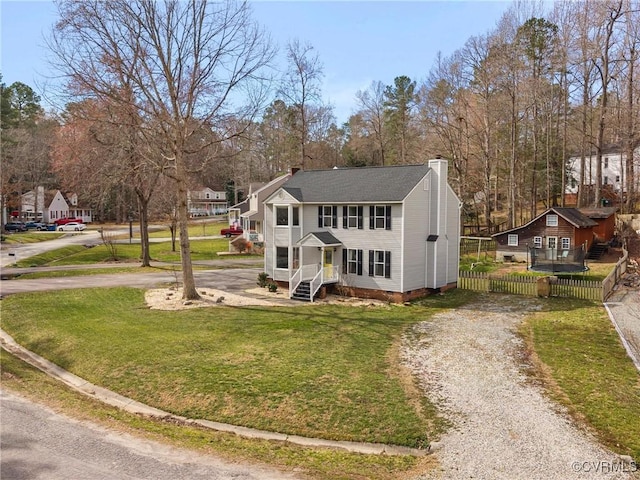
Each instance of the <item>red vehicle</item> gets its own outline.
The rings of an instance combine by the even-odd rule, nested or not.
[[[53,222],[56,226],[59,226],[64,225],[71,222],[80,223],[84,223],[82,219],[80,218],[60,218],[62,219],[58,219]]]
[[[238,226],[233,225],[228,228],[223,228],[221,231],[221,235],[223,235],[228,238],[232,237],[230,236],[235,236],[240,235],[244,232],[242,228]]]

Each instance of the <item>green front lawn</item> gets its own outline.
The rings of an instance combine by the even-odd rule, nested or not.
[[[521,330],[531,352],[536,374],[544,383],[553,397],[561,403],[565,404],[578,420],[590,426],[604,443],[616,452],[629,455],[638,461],[640,454],[640,376],[625,351],[616,332],[601,305],[584,301],[564,299],[549,299],[549,311],[532,316],[523,325]]]
[[[404,328],[430,316],[442,307],[436,298],[422,306],[406,307],[351,308],[339,306],[304,306],[292,308],[241,308],[219,307],[173,312],[153,311],[146,308],[141,290],[127,288],[74,290],[10,296],[2,301],[3,326],[19,343],[84,378],[142,402],[187,417],[208,419],[286,433],[332,439],[388,443],[417,447],[426,446],[441,425],[432,406],[403,380],[395,351]],[[442,297],[442,303],[460,294],[465,299],[467,292],[453,292]]]
[[[19,260],[15,265],[19,267],[69,265],[86,265],[114,261],[110,252],[103,244],[88,249],[83,246],[75,245],[51,251],[24,259]],[[190,241],[191,252],[193,261],[223,259],[252,258],[248,255],[218,256],[218,252],[228,252],[229,244],[227,239],[223,239],[195,240]],[[179,244],[176,244],[176,252],[172,251],[171,242],[150,243],[150,252],[152,260],[162,262],[179,263],[180,257]],[[141,248],[139,244],[126,244],[117,243],[116,248],[117,261],[130,262],[140,261]]]

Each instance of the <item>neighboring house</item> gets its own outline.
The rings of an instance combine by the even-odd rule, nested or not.
[[[626,156],[621,145],[610,145],[603,148],[602,159],[602,197],[619,203],[625,196],[626,190],[626,177],[627,171]],[[568,172],[565,193],[565,203],[577,205],[577,196],[579,183],[581,175],[581,156],[573,156],[568,159]],[[597,173],[597,157],[595,153],[585,157],[585,187],[587,197],[593,197]],[[640,144],[634,151],[634,172],[640,171]],[[634,191],[640,191],[640,178],[636,174]],[[587,202],[592,202],[594,198],[587,198]]]
[[[532,251],[536,255],[544,255],[547,261],[583,262],[586,253],[594,241],[594,228],[598,227],[598,223],[582,213],[576,208],[566,208],[552,207],[525,225],[493,235],[496,241],[496,258],[523,262],[531,260]]]
[[[80,218],[85,224],[93,221],[91,209],[82,207],[78,205],[78,196],[74,193],[70,193],[66,196],[59,190],[46,191],[40,186],[34,191],[27,192],[21,196],[21,207],[22,217],[29,220],[41,221],[45,223],[52,223],[59,219],[68,218]]]
[[[290,297],[312,300],[315,295],[332,288],[348,295],[399,302],[419,297],[431,292],[453,287],[457,284],[459,256],[460,201],[447,183],[447,160],[436,159],[422,165],[352,168],[298,172],[266,199],[264,216],[265,248],[265,271],[275,282],[288,286]]]
[[[235,222],[243,228],[243,237],[247,240],[256,243],[264,242],[264,201],[275,191],[279,188],[291,177],[292,173],[288,173],[274,179],[266,184],[251,184],[247,198],[239,204],[231,208],[236,211],[229,214],[230,226]]]
[[[68,193],[66,196],[66,200],[68,204],[68,216],[65,218],[78,218],[82,219],[83,223],[89,223],[93,221],[92,214],[92,209],[88,208],[85,208],[78,204],[78,195],[75,193]]]
[[[228,207],[228,203],[225,191],[215,191],[208,187],[204,187],[198,190],[190,190],[188,193],[188,210],[191,217],[220,215],[227,213]]]
[[[21,195],[21,217],[27,221],[43,221],[43,216],[45,201],[45,192],[44,187],[40,186],[33,190],[29,191]]]

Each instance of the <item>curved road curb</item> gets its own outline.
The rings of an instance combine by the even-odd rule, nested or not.
[[[610,307],[612,305],[618,305],[618,302],[606,302],[603,304],[608,314],[609,318],[615,329],[628,355],[631,359],[634,365],[640,374],[640,359],[630,344],[615,318],[615,317]]]
[[[0,329],[0,344],[5,350],[83,394],[107,404],[132,413],[163,420],[170,420],[189,425],[196,425],[218,431],[232,433],[247,438],[277,441],[303,446],[346,450],[353,453],[385,455],[401,455],[424,456],[430,453],[430,449],[418,449],[393,445],[344,441],[336,441],[298,436],[260,430],[201,419],[191,419],[174,415],[162,410],[154,408],[95,385],[65,370],[51,362],[19,345],[10,335]]]

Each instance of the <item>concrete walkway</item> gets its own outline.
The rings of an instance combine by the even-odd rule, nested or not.
[[[65,370],[16,343],[14,339],[4,331],[0,329],[0,344],[5,350],[77,391],[87,396],[131,413],[187,425],[196,425],[218,431],[232,433],[247,438],[284,442],[305,447],[339,449],[354,453],[383,455],[401,455],[424,456],[430,451],[393,445],[328,440],[265,431],[201,419],[192,419],[174,415],[162,410],[140,403],[134,400],[93,384]]]

